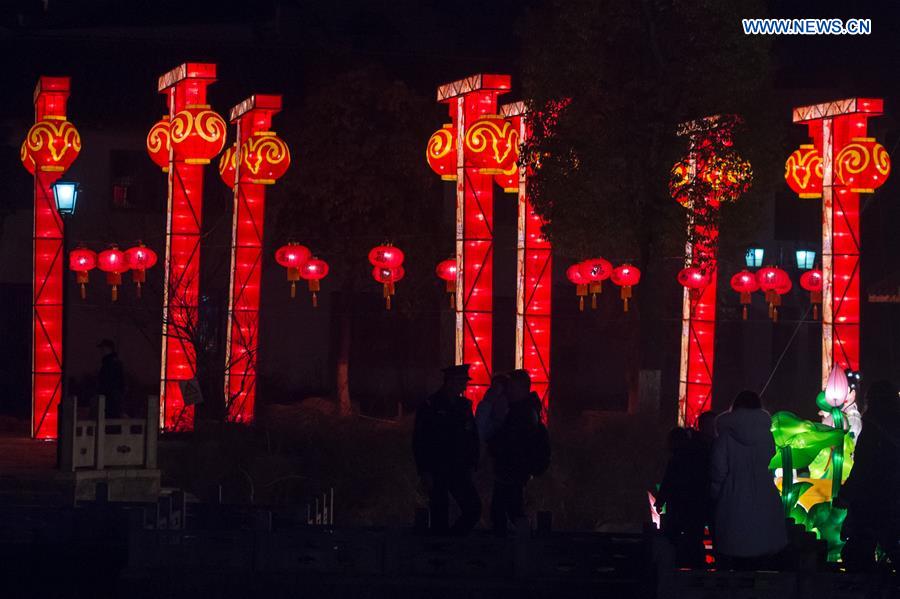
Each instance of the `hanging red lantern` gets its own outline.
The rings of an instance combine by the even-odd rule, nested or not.
[[[810,301],[813,306],[813,318],[818,320],[818,307],[822,302],[822,293],[824,281],[822,271],[817,269],[813,269],[803,273],[800,278],[800,284],[802,288],[810,293]]]
[[[426,159],[431,169],[445,181],[457,181],[457,173],[456,128],[451,122],[444,125],[429,138],[426,148]]]
[[[329,273],[329,266],[325,261],[313,256],[300,268],[300,276],[308,282],[308,288],[312,295],[312,304],[314,308],[318,308],[317,294],[320,290],[320,281]]]
[[[445,288],[450,298],[450,305],[451,309],[455,308],[455,300],[457,273],[457,265],[455,257],[442,261],[437,264],[435,272],[440,279],[446,282]]]
[[[218,165],[218,171],[221,178],[228,188],[233,188],[235,184],[236,164],[236,145],[232,144],[225,149],[220,157]]]
[[[499,175],[516,165],[519,157],[519,134],[512,122],[500,115],[484,115],[467,128],[465,138],[466,156],[471,166],[479,167],[479,172],[483,174]]]
[[[620,297],[623,301],[623,312],[629,312],[629,301],[632,296],[632,288],[639,283],[641,274],[640,270],[631,264],[625,263],[615,268],[610,277],[613,283],[620,287]]]
[[[813,144],[803,144],[788,157],[785,166],[785,179],[789,187],[801,198],[820,198],[822,194],[823,174],[823,164],[821,156]]]
[[[44,172],[65,172],[71,165],[77,157],[81,149],[81,141],[80,136],[74,125],[62,116],[48,116],[37,122],[29,129],[24,143],[28,152],[20,152],[26,168],[31,172],[38,170]],[[33,167],[29,168],[28,160],[33,163]]]
[[[83,300],[86,296],[85,286],[89,281],[89,271],[95,268],[97,264],[97,254],[92,250],[85,248],[77,248],[69,252],[69,268],[76,273],[76,281],[80,286],[80,295]]]
[[[165,174],[169,171],[170,144],[170,126],[169,115],[161,117],[161,120],[154,124],[149,131],[146,140],[146,148],[152,161],[160,167]]]
[[[596,309],[597,305],[597,295],[602,293],[602,282],[611,276],[613,269],[612,264],[607,260],[603,258],[593,258],[582,261],[579,266],[582,275],[588,283],[591,299],[592,309]]]
[[[765,294],[766,301],[769,306],[769,316],[773,321],[777,321],[778,315],[777,307],[781,305],[781,295],[789,291],[792,285],[789,276],[782,268],[768,266],[762,268],[757,271],[756,276],[759,287]]]
[[[174,150],[175,160],[182,160],[188,164],[207,164],[223,150],[226,138],[226,124],[222,117],[207,105],[189,105],[172,117],[170,128],[170,142]]]
[[[747,321],[748,315],[748,306],[751,302],[751,294],[760,288],[755,275],[751,272],[745,269],[737,273],[731,278],[730,283],[733,290],[740,294],[740,302],[742,306],[742,319]]]
[[[390,269],[398,267],[402,265],[404,260],[404,253],[398,248],[388,243],[374,247],[368,254],[368,259],[373,266],[381,267]]]
[[[106,273],[107,283],[112,287],[111,292],[112,301],[117,301],[118,297],[118,286],[122,284],[122,273],[126,272],[129,268],[125,254],[120,250],[114,245],[98,254],[98,265],[100,269]]]
[[[242,179],[246,178],[250,183],[269,185],[274,184],[277,179],[284,175],[291,163],[291,158],[289,149],[285,142],[272,131],[256,131],[241,145],[241,173]]]
[[[588,281],[581,272],[581,263],[570,265],[566,271],[566,276],[570,282],[576,285],[576,294],[579,299],[579,310],[584,311],[584,298],[588,293]]]
[[[375,280],[383,285],[383,296],[385,300],[385,305],[387,310],[391,310],[391,299],[395,292],[395,283],[400,281],[405,276],[405,271],[402,266],[391,267],[373,266],[372,275]]]
[[[142,242],[137,245],[125,251],[126,262],[132,273],[132,279],[136,286],[136,295],[140,299],[142,291],[142,285],[146,279],[146,270],[155,265],[157,261],[157,255],[153,250],[147,247]]]
[[[301,268],[311,259],[311,252],[307,247],[299,244],[291,243],[282,246],[276,251],[275,256],[276,262],[287,269],[287,280],[291,283],[290,292],[290,298],[296,297],[296,282],[300,279],[301,273]]]
[[[677,275],[677,280],[682,286],[687,288],[692,299],[697,299],[702,289],[706,287],[710,282],[710,275],[704,270],[698,267],[692,267],[683,268]]]
[[[858,193],[872,193],[886,181],[890,172],[890,158],[885,148],[873,138],[867,138],[855,137],[846,145],[842,148],[835,159],[835,178],[841,184],[850,188],[850,191]]]

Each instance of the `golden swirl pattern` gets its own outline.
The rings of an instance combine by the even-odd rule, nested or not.
[[[224,119],[217,113],[206,106],[190,106],[174,115],[170,125],[170,135],[171,143],[177,148],[186,142],[192,141],[190,152],[194,155],[186,157],[207,161],[218,154],[224,148],[226,133],[226,125]]]
[[[812,145],[804,145],[791,154],[785,164],[785,178],[789,183],[793,180],[798,190],[805,190],[810,188],[811,180],[815,177],[816,181],[820,181],[823,177],[823,162],[821,157]]]
[[[167,116],[165,117],[152,127],[148,133],[146,141],[147,148],[150,153],[157,153],[161,151],[168,151],[170,144],[170,124]]]
[[[515,160],[519,152],[519,133],[508,120],[496,118],[482,118],[474,123],[466,132],[465,142],[467,150],[476,155],[483,155],[487,153],[488,158],[480,160],[487,169],[502,168],[510,158]]]
[[[872,138],[862,138],[858,137],[853,139],[838,154],[835,160],[835,174],[838,182],[844,185],[850,186],[852,191],[863,193],[871,193],[883,184],[890,172],[890,158],[884,147]]]
[[[218,167],[218,171],[222,180],[228,187],[233,187],[234,183],[234,178],[236,167],[236,147],[234,143],[225,149],[219,160]]]
[[[290,152],[287,144],[273,132],[258,132],[249,137],[241,147],[241,165],[247,169],[251,175],[250,182],[264,183],[269,184],[284,174],[290,164]]]
[[[26,169],[31,174],[35,174],[35,162],[28,150],[26,141],[23,142],[20,148],[20,159]]]
[[[454,149],[454,137],[452,129],[452,125],[446,125],[438,130],[429,138],[426,150],[426,155],[428,159],[438,160],[450,154]]]
[[[839,181],[846,182],[848,175],[858,174],[864,171],[869,165],[871,158],[869,150],[867,147],[859,143],[850,143],[843,148],[838,155],[836,161],[836,173]]]
[[[44,119],[34,124],[27,133],[25,142],[29,153],[36,164],[43,170],[50,168],[54,170],[61,166],[65,168],[76,158],[81,149],[81,142],[80,135],[72,123],[66,120],[50,120]]]

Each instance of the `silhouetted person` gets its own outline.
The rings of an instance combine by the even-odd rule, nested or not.
[[[878,381],[867,392],[862,431],[855,447],[853,470],[839,494],[838,503],[849,508],[842,533],[847,540],[842,552],[843,562],[848,569],[859,571],[874,569],[876,545],[888,555],[894,567],[900,567],[900,461],[900,400],[897,389],[889,381]]]
[[[491,385],[478,405],[475,414],[476,424],[478,428],[479,436],[483,442],[487,443],[502,426],[509,408],[508,388],[509,382],[509,376],[505,374],[497,374],[492,378]]]
[[[502,425],[490,440],[488,446],[494,459],[494,482],[491,509],[492,524],[496,534],[505,535],[510,522],[517,524],[525,517],[524,506],[524,489],[531,476],[543,473],[549,465],[550,450],[548,433],[541,421],[541,404],[537,394],[531,391],[531,380],[526,370],[516,370],[510,376],[508,387],[508,410]]]
[[[719,565],[724,568],[763,565],[787,545],[785,522],[782,503],[768,466],[776,450],[771,430],[771,417],[762,407],[761,399],[753,391],[741,391],[734,400],[731,410],[719,416],[716,422],[718,435],[713,444],[710,473],[712,493],[715,503],[715,548]]]
[[[413,437],[413,450],[418,472],[429,495],[431,522],[431,528],[436,532],[448,532],[449,495],[453,497],[459,507],[461,515],[449,530],[453,534],[462,534],[471,530],[479,521],[481,513],[481,502],[471,477],[478,461],[480,448],[471,401],[462,396],[471,377],[468,376],[469,364],[444,368],[444,382],[441,388],[418,406]]]
[[[698,454],[698,463],[703,463],[703,479],[704,495],[702,499],[704,512],[704,525],[709,528],[711,538],[715,537],[715,504],[712,498],[711,492],[710,469],[712,450],[713,445],[717,436],[716,427],[717,413],[709,410],[699,414],[696,424],[696,428],[692,435],[692,442]]]
[[[102,353],[101,365],[98,375],[98,394],[105,396],[105,413],[107,417],[117,418],[122,416],[125,390],[125,381],[123,365],[116,352],[115,345],[110,339],[103,339],[97,346]]]
[[[657,495],[656,506],[658,511],[665,507],[665,512],[662,516],[661,529],[674,548],[676,565],[680,567],[702,567],[704,563],[703,535],[709,500],[709,453],[701,451],[696,439],[692,438],[691,431],[683,428],[675,428],[668,435],[668,447],[671,454]]]

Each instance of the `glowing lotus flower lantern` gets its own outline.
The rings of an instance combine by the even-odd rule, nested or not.
[[[118,297],[118,288],[122,283],[122,273],[127,272],[129,269],[125,253],[119,250],[117,246],[113,245],[108,249],[101,252],[98,256],[98,265],[100,269],[106,273],[107,284],[111,286],[111,295],[112,301],[117,301]]]
[[[97,264],[97,254],[91,250],[84,248],[77,248],[69,252],[69,268],[76,273],[76,281],[80,288],[80,293],[82,300],[86,298],[86,291],[85,287],[89,280],[89,271],[95,268]]]
[[[301,279],[301,268],[311,259],[311,251],[305,246],[294,243],[289,243],[282,246],[276,251],[275,256],[276,262],[287,269],[287,280],[291,283],[290,290],[290,298],[296,297],[296,283]]]
[[[822,194],[823,174],[823,164],[821,156],[812,144],[804,144],[792,153],[787,160],[785,166],[785,179],[789,187],[801,198],[820,198]]]
[[[320,290],[320,281],[329,273],[329,266],[325,261],[313,256],[300,268],[300,276],[308,282],[308,288],[312,296],[312,304],[314,308],[318,307],[317,295]]]
[[[157,256],[155,252],[142,244],[136,246],[128,249],[125,253],[127,264],[132,274],[132,279],[136,285],[136,290],[137,297],[141,297],[142,284],[146,281],[146,270],[155,265],[157,261]]]
[[[596,309],[597,305],[597,295],[602,293],[602,282],[611,276],[613,269],[612,264],[607,260],[603,258],[591,258],[580,263],[579,267],[582,275],[588,283],[588,290],[591,295],[591,305],[592,309]]]
[[[821,270],[813,269],[802,274],[800,278],[800,284],[802,288],[810,293],[810,301],[813,306],[813,318],[818,320],[818,306],[822,303],[823,277]]]
[[[451,309],[455,308],[456,281],[457,277],[457,267],[455,257],[442,261],[437,264],[435,271],[437,276],[446,283],[445,288],[449,296]]]
[[[843,407],[849,398],[850,390],[850,386],[845,371],[837,364],[835,364],[828,376],[825,389],[825,400],[827,404],[833,408],[839,408]]]
[[[572,264],[566,271],[566,276],[570,282],[576,286],[576,294],[579,299],[579,310],[584,311],[584,298],[588,293],[588,282],[581,271],[580,264]]]
[[[623,312],[629,312],[629,301],[632,296],[632,288],[639,283],[641,274],[640,270],[631,264],[625,263],[614,269],[611,274],[610,278],[614,284],[620,287],[620,297],[623,302]]]
[[[731,278],[730,283],[733,290],[740,294],[740,302],[742,306],[742,319],[747,321],[748,315],[748,306],[751,302],[751,294],[759,289],[759,285],[755,275],[751,272],[745,269],[737,273]]]
[[[756,274],[757,280],[759,287],[765,294],[766,301],[769,307],[769,316],[773,321],[777,321],[778,317],[778,308],[781,304],[781,296],[790,291],[792,284],[788,275],[782,268],[768,266],[759,269]]]

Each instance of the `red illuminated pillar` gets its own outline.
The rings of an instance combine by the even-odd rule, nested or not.
[[[166,431],[188,430],[193,427],[194,405],[185,405],[181,384],[196,377],[196,354],[194,343],[200,330],[198,308],[200,249],[204,166],[220,151],[225,141],[225,122],[206,103],[207,87],[216,81],[216,65],[205,63],[186,63],[159,77],[158,90],[166,96],[171,130],[168,179],[168,202],[166,232],[166,254],[164,288],[164,316],[162,336],[161,375],[161,404],[160,427]]]
[[[467,397],[477,404],[489,385],[492,374],[493,210],[493,176],[483,174],[466,159],[465,142],[467,125],[483,115],[497,113],[497,96],[509,91],[510,85],[509,75],[476,75],[441,86],[437,92],[437,101],[448,104],[451,118],[456,128],[457,167],[456,238],[457,281],[456,292],[456,343],[455,362],[471,364],[470,374],[472,378],[466,392]]]
[[[66,118],[66,105],[70,90],[70,79],[66,77],[40,77],[34,92],[35,123],[30,129],[22,146],[21,155],[23,164],[34,176],[33,277],[32,348],[32,407],[31,432],[33,437],[48,439],[57,437],[57,409],[63,390],[63,307],[64,224],[56,209],[51,186],[62,177],[81,149],[80,136],[75,128]]]
[[[549,407],[552,267],[551,245],[541,232],[544,221],[534,210],[528,197],[526,183],[527,169],[520,167],[518,191],[517,248],[517,293],[515,365],[517,369],[526,369],[531,376],[533,390],[538,394],[547,414]],[[502,114],[511,120],[518,131],[520,142],[525,144],[529,133],[525,116],[525,105],[521,101],[500,107]]]
[[[263,244],[265,186],[274,183],[290,162],[290,156],[285,143],[269,130],[273,116],[281,110],[282,101],[279,95],[254,95],[231,109],[230,119],[237,127],[237,147],[241,148],[235,161],[234,205],[228,313],[228,331],[225,370],[226,417],[233,422],[249,422],[253,419],[256,388],[260,290]]]
[[[859,189],[843,184],[837,175],[836,161],[841,151],[856,138],[866,138],[867,119],[882,115],[883,103],[881,99],[852,98],[838,101],[796,108],[793,112],[793,122],[808,125],[809,134],[822,158],[822,270],[823,274],[822,329],[822,388],[834,363],[845,369],[860,370],[860,191],[871,193],[872,189]]]

